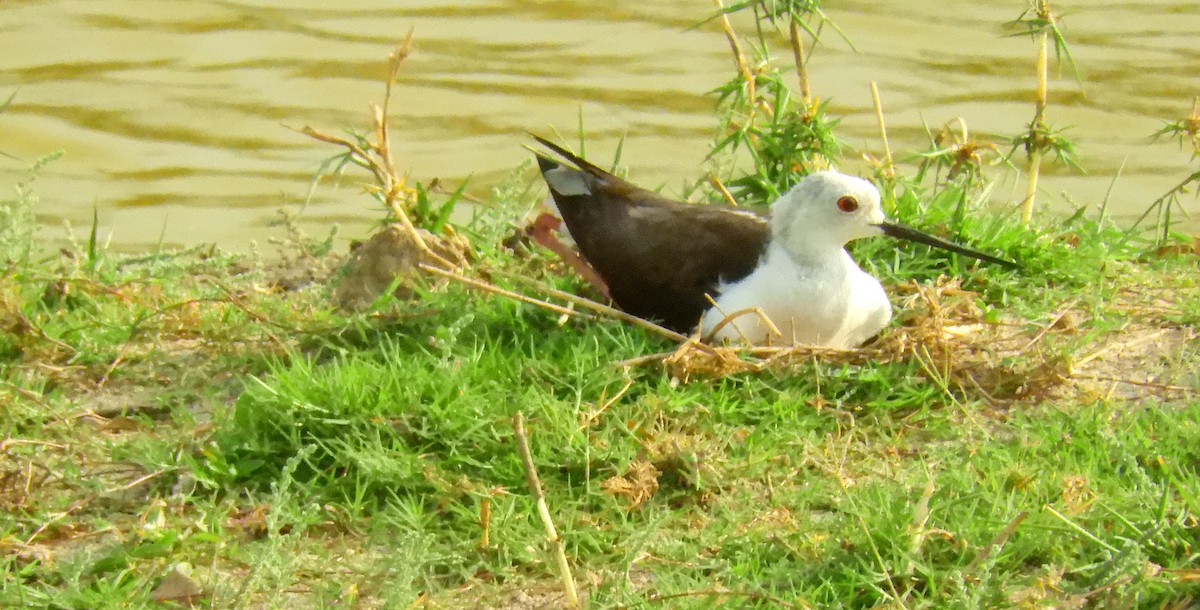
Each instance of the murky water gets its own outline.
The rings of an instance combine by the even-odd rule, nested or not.
[[[716,124],[708,92],[731,76],[732,65],[725,39],[714,24],[688,29],[714,8],[707,1],[348,0],[336,4],[313,0],[3,0],[0,4],[0,100],[17,89],[15,102],[0,118],[0,150],[28,162],[54,150],[66,151],[36,185],[47,236],[59,237],[64,219],[83,232],[97,208],[102,231],[123,249],[214,241],[237,250],[283,232],[273,224],[281,207],[302,204],[319,161],[335,151],[284,127],[309,125],[333,131],[366,125],[368,102],[380,99],[386,56],[405,32],[414,27],[419,50],[404,65],[394,105],[398,165],[424,181],[437,176],[452,184],[472,175],[470,190],[482,196],[527,157],[524,131],[573,133],[581,115],[590,137],[589,154],[610,159],[621,135],[628,136],[622,159],[637,182],[671,189],[698,175]],[[840,133],[853,147],[879,151],[868,82],[878,81],[896,154],[926,147],[924,127],[962,116],[974,133],[1015,134],[1032,116],[1033,42],[1004,36],[1003,23],[1020,15],[1024,1],[830,0],[826,11],[854,42],[857,52],[832,34],[811,59],[813,89],[843,121]],[[1200,89],[1200,6],[1193,0],[1083,0],[1057,3],[1085,85],[1082,94],[1068,69],[1054,79],[1049,121],[1070,127],[1087,175],[1054,169],[1043,181],[1050,198],[1065,190],[1077,204],[1098,203],[1123,164],[1110,207],[1122,215],[1136,214],[1188,172],[1189,152],[1148,138],[1165,120],[1183,118]],[[338,221],[346,238],[363,236],[382,211],[347,182],[341,188],[321,187],[304,213],[303,226],[314,235]],[[23,162],[0,157],[0,184],[7,188],[19,175]]]

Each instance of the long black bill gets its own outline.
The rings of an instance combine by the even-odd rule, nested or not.
[[[1012,269],[1019,269],[1020,267],[1017,263],[992,256],[922,232],[905,225],[885,221],[877,225],[885,235],[896,238],[920,243],[984,261],[996,264]]]

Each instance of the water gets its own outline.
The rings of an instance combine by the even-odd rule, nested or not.
[[[304,203],[317,165],[335,150],[287,129],[309,125],[333,132],[367,125],[367,103],[380,100],[387,53],[413,27],[418,51],[404,63],[393,106],[397,164],[415,178],[455,185],[470,175],[469,192],[483,196],[528,157],[524,132],[574,134],[581,114],[595,159],[611,159],[621,135],[627,137],[622,159],[636,182],[673,191],[700,175],[716,123],[709,91],[731,77],[733,60],[716,24],[688,29],[714,8],[709,2],[613,0],[609,2],[502,0],[348,0],[333,8],[315,0],[202,1],[158,0],[5,0],[0,3],[0,97],[18,90],[15,102],[0,118],[0,150],[22,161],[0,157],[0,186],[15,183],[24,164],[57,149],[67,153],[39,179],[39,215],[51,240],[63,237],[65,220],[82,234],[97,209],[102,234],[123,250],[211,242],[236,250],[281,234],[276,211]],[[1027,37],[1004,37],[1003,22],[1017,18],[1025,4],[1016,0],[948,3],[932,0],[828,1],[827,12],[852,40],[858,52],[830,32],[811,60],[812,89],[844,120],[839,133],[852,145],[877,154],[880,150],[868,82],[878,82],[896,156],[927,147],[924,129],[961,116],[974,134],[1018,133],[1032,116],[1034,43]],[[1189,151],[1148,137],[1168,120],[1184,118],[1200,88],[1200,9],[1193,0],[1094,0],[1057,3],[1084,85],[1082,94],[1068,68],[1053,78],[1049,122],[1070,128],[1087,175],[1052,167],[1043,180],[1046,197],[1062,210],[1071,208],[1059,194],[1066,191],[1075,205],[1099,205],[1119,168],[1125,167],[1111,195],[1110,210],[1128,219],[1189,173]],[[304,230],[320,236],[338,222],[346,239],[365,236],[383,211],[351,181],[318,188],[302,216]],[[998,194],[1015,201],[1022,194],[1007,185]]]

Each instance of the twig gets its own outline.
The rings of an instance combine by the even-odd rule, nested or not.
[[[6,380],[2,382],[4,386],[20,395],[24,398],[41,406],[46,407],[46,402],[44,396],[38,394],[25,388],[20,387],[9,381]],[[7,441],[0,441],[0,449],[4,449],[2,448]]]
[[[480,497],[479,516],[481,531],[479,544],[479,548],[484,549],[488,548],[490,545],[491,498],[487,496]]]
[[[826,355],[864,353],[870,353],[864,348],[840,348],[804,345],[773,346],[729,347],[717,348],[700,344],[694,344],[699,348],[709,348],[705,351],[713,355],[737,354],[754,358],[763,358],[770,362],[789,356]],[[677,354],[679,350],[650,354],[615,362],[613,366],[624,367],[637,366],[666,359]]]
[[[99,389],[103,387],[107,382],[112,374],[124,360],[127,351],[131,343],[122,343],[119,348],[117,355],[105,370],[95,386]]]
[[[57,346],[74,355],[79,353],[79,349],[57,338],[50,335],[39,325],[19,311],[16,311],[12,313],[17,319],[18,324],[35,332],[40,338]]]
[[[733,52],[737,69],[746,84],[747,92],[747,98],[750,103],[749,107],[752,113],[757,106],[754,102],[756,95],[756,82],[754,74],[750,68],[724,6],[721,0],[715,0],[720,13],[720,21],[725,35]],[[749,119],[753,121],[753,113]]]
[[[27,546],[31,545],[34,540],[56,522],[70,515],[96,499],[97,495],[92,495],[74,502],[66,510],[53,514],[50,519],[41,524],[24,542],[23,544]]]
[[[1027,511],[1021,511],[1015,518],[1010,521],[974,559],[966,568],[965,572],[973,577],[974,573],[983,562],[995,551],[1003,547],[1006,542],[1021,524],[1026,519],[1028,515]]]
[[[401,63],[413,51],[413,35],[414,31],[411,27],[405,38],[389,56],[388,76],[382,108],[373,108],[380,155],[383,159],[390,173],[394,176],[395,172],[394,162],[391,154],[389,134],[386,119],[388,115],[392,90],[395,84]]]
[[[894,164],[880,98],[876,82],[871,80],[870,86],[875,110],[881,138],[884,148],[885,163],[884,168],[885,175],[889,178],[894,178],[895,174]]]
[[[398,177],[391,152],[390,137],[387,122],[392,90],[401,64],[413,50],[413,33],[411,29],[405,38],[389,56],[388,73],[385,83],[385,91],[383,105],[370,104],[375,143],[367,142],[365,148],[350,139],[321,132],[308,126],[299,129],[289,128],[320,141],[344,147],[349,151],[350,160],[372,173],[387,207],[406,233],[411,237],[423,254],[450,270],[456,267],[431,249],[397,199],[401,192],[413,189],[405,187],[405,178]]]
[[[402,180],[395,176],[394,171],[385,164],[388,163],[351,140],[321,132],[308,126],[299,129],[289,128],[320,141],[342,146],[348,149],[357,164],[369,170],[374,176],[383,194],[385,204],[407,234],[411,236],[423,253],[436,260],[447,262],[430,249],[401,205],[396,199],[399,192],[402,188]],[[387,143],[378,143],[369,147],[377,152],[390,149]],[[373,122],[379,120],[377,107],[373,112]],[[454,268],[449,263],[447,268]],[[386,129],[382,133],[386,136]],[[381,133],[377,128],[377,134]]]
[[[730,314],[723,309],[709,293],[705,293],[704,297],[713,309],[717,311],[722,315],[722,319],[709,333],[707,338],[710,340],[715,337],[717,332],[731,320]],[[750,346],[753,344],[739,327],[735,325],[734,329],[739,335],[745,345]]]
[[[618,368],[627,368],[641,365],[663,360],[674,354],[676,352],[660,352],[636,357],[623,360],[612,363],[612,365]]]
[[[634,383],[632,379],[628,379],[623,387],[612,397],[604,401],[595,411],[591,412],[586,415],[586,421],[581,425],[581,429],[589,427],[609,408],[617,401],[631,388]]]
[[[509,278],[535,287],[553,296],[588,309],[597,314],[614,318],[640,327],[678,342],[688,341],[690,337],[663,327],[652,322],[597,302],[543,285],[534,280],[517,275],[495,270],[496,275]],[[590,314],[564,307],[508,290],[483,281],[421,263],[420,268],[483,290],[539,306],[564,315],[588,317],[594,317]],[[712,347],[701,345],[700,350],[712,352]]]
[[[496,272],[497,274],[532,286],[553,296],[586,308],[602,315],[614,318],[630,323],[678,342],[683,342],[691,339],[686,335],[676,332],[644,319],[614,308],[580,296],[546,286],[530,278],[503,272]]]
[[[968,371],[964,375],[980,393],[990,406],[997,406],[1000,402],[988,392],[978,381],[972,373]]]
[[[342,146],[349,150],[355,163],[371,172],[381,185],[387,182],[387,170],[367,151],[354,142],[346,138],[325,133],[308,126],[297,128],[287,125],[283,125],[287,128],[322,142]]]
[[[1059,313],[1049,323],[1044,326],[1022,347],[1017,352],[1018,355],[1023,354],[1036,344],[1047,334],[1054,328],[1071,312],[1073,307],[1080,299],[1074,298],[1069,301],[1064,305]]]
[[[1130,379],[1124,379],[1107,376],[1091,376],[1071,375],[1070,379],[1078,380],[1101,381],[1132,385],[1167,391],[1176,391],[1191,394],[1198,393],[1196,388],[1144,381],[1138,381]]]
[[[1124,343],[1111,343],[1073,362],[1073,368],[1082,366],[1091,361],[1101,357],[1116,349],[1130,349],[1152,341],[1156,341],[1169,331],[1166,329],[1160,329],[1155,332],[1138,338],[1132,341]]]
[[[768,602],[778,607],[797,607],[794,603],[766,594],[744,591],[735,591],[724,589],[706,589],[665,595],[653,594],[645,599],[649,602],[658,602],[689,597],[719,597],[723,596],[740,597],[755,600]]]
[[[798,18],[794,15],[792,15],[789,22],[789,37],[798,76],[800,89],[806,111],[812,108],[812,100],[806,66],[803,44],[800,33],[800,24]]]
[[[119,492],[126,491],[135,487],[143,483],[159,476],[167,472],[176,469],[172,467],[159,470],[142,476],[124,485],[112,489],[104,490],[103,494],[113,494]]]
[[[23,439],[4,438],[0,443],[0,451],[6,451],[10,446],[21,445],[29,445],[45,447],[62,450],[69,449],[68,445],[46,441]]]
[[[501,288],[492,284],[465,276],[456,272],[448,271],[426,263],[419,263],[419,267],[427,271],[459,282],[475,288],[531,304],[568,316],[579,316],[590,317],[588,314],[554,304]]]
[[[711,175],[709,178],[709,183],[720,192],[722,196],[729,205],[733,207],[740,207],[738,203],[721,180],[720,178],[715,175]]]
[[[711,357],[716,359],[716,363],[710,362],[704,366],[715,366],[719,369],[725,369],[725,374],[734,373],[757,373],[761,371],[765,362],[751,362],[741,358],[736,349],[727,347]],[[689,371],[694,365],[694,356],[691,352],[691,344],[682,344],[675,352],[663,360],[663,365],[668,368],[674,365],[682,365],[682,369],[672,376],[680,377],[685,381],[691,376]]]
[[[536,506],[549,540],[554,548],[561,579],[570,607],[581,608],[573,577],[565,553],[564,543],[554,527],[541,484],[530,451],[526,432],[524,426],[524,417],[522,412],[518,411],[513,418],[513,424],[519,451],[524,467],[528,484],[535,498]]]
[[[749,314],[756,314],[760,319],[766,325],[769,332],[782,338],[782,333],[775,324],[760,307],[755,306],[742,309],[729,313],[725,312],[707,292],[705,298],[723,317],[721,321],[717,323],[709,333],[707,338],[713,338],[724,327],[737,318]],[[741,328],[735,325],[734,328],[742,339],[748,345],[754,345],[744,333]]]

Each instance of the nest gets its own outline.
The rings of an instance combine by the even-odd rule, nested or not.
[[[904,295],[899,326],[888,330],[867,345],[853,349],[839,349],[800,345],[792,346],[709,346],[692,337],[671,352],[624,361],[620,365],[632,366],[659,363],[672,378],[682,382],[783,369],[812,361],[858,366],[916,359],[930,376],[948,388],[965,388],[992,401],[1046,392],[1069,377],[1056,363],[1029,357],[1018,368],[1013,357],[1029,351],[1031,344],[1030,336],[1017,325],[987,321],[977,303],[978,294],[962,288],[959,280],[942,276],[929,286],[910,282],[895,287],[895,291]]]

